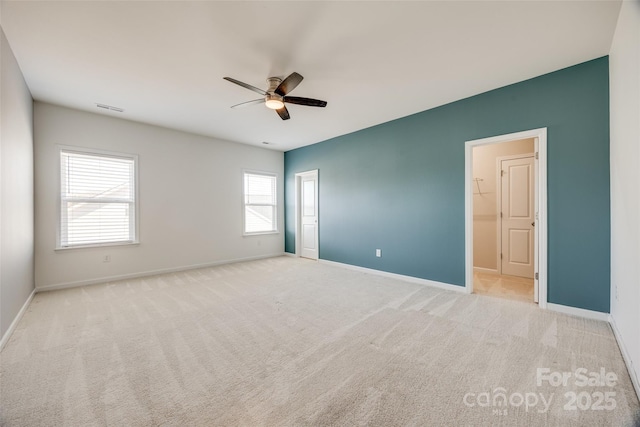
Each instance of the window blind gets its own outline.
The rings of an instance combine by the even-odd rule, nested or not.
[[[61,180],[60,247],[114,243],[135,241],[135,157],[120,157],[61,150]]]
[[[247,234],[256,233],[273,232],[277,231],[276,176],[272,175],[252,173],[244,173],[244,232]]]

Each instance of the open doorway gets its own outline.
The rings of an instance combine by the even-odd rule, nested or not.
[[[535,206],[534,199],[535,187],[534,183],[535,177],[534,159],[535,153],[535,138],[518,140],[477,146],[473,147],[473,179],[475,183],[473,197],[473,215],[474,289],[476,293],[480,293],[520,300],[534,302],[534,274]]]
[[[466,286],[468,291],[526,301],[539,302],[541,306],[546,307],[546,260],[546,230],[546,224],[542,224],[546,217],[546,147],[546,128],[466,142],[466,253]]]

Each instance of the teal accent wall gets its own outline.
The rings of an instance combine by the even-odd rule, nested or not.
[[[465,141],[544,127],[548,127],[548,302],[609,313],[610,300],[609,90],[608,56],[336,138],[285,153],[285,251],[295,253],[295,173],[319,169],[319,218],[320,258],[343,263],[462,286],[465,280],[464,183]],[[382,258],[375,258],[375,248],[382,248]]]

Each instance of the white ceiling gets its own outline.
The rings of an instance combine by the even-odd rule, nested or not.
[[[298,2],[140,1],[116,2],[2,1],[1,23],[35,100],[43,101],[238,142],[263,146],[263,140],[272,143],[271,148],[283,151],[331,138],[556,70],[608,54],[621,3],[617,1],[528,1]],[[291,119],[283,122],[275,113],[262,105],[230,110],[231,105],[258,98],[257,94],[223,80],[226,75],[264,89],[268,75],[284,77],[295,70],[306,78],[290,95],[323,99],[329,103],[326,109],[289,105]],[[100,110],[96,102],[123,108],[123,113]]]

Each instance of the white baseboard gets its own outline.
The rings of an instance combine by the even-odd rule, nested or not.
[[[492,269],[480,267],[473,267],[474,272],[483,273],[498,274],[498,270],[496,269]]]
[[[584,309],[567,306],[565,305],[547,302],[547,309],[553,311],[575,316],[594,320],[598,320],[608,322],[609,320],[609,314],[607,313],[600,312]]]
[[[17,325],[23,316],[32,300],[36,292],[36,289],[34,289],[29,296],[26,301],[21,308],[11,324],[5,333],[0,340],[0,352],[9,340]]]
[[[93,279],[85,280],[41,286],[36,288],[36,292],[42,292],[84,286],[120,280],[132,279],[142,277],[176,272],[216,266],[257,260],[277,257],[285,255],[283,253],[272,254],[250,257],[227,260],[218,261],[207,263],[161,269],[140,272],[127,274],[103,277]]]
[[[613,316],[609,315],[609,323],[613,332],[627,369],[637,396],[640,401],[640,381],[632,360],[630,357],[623,339],[617,327],[615,320]]]
[[[394,279],[417,284],[429,286],[456,292],[463,293],[467,292],[465,287],[436,281],[393,273],[362,267],[326,260],[319,259],[319,262],[325,264],[332,265],[347,269]]]

